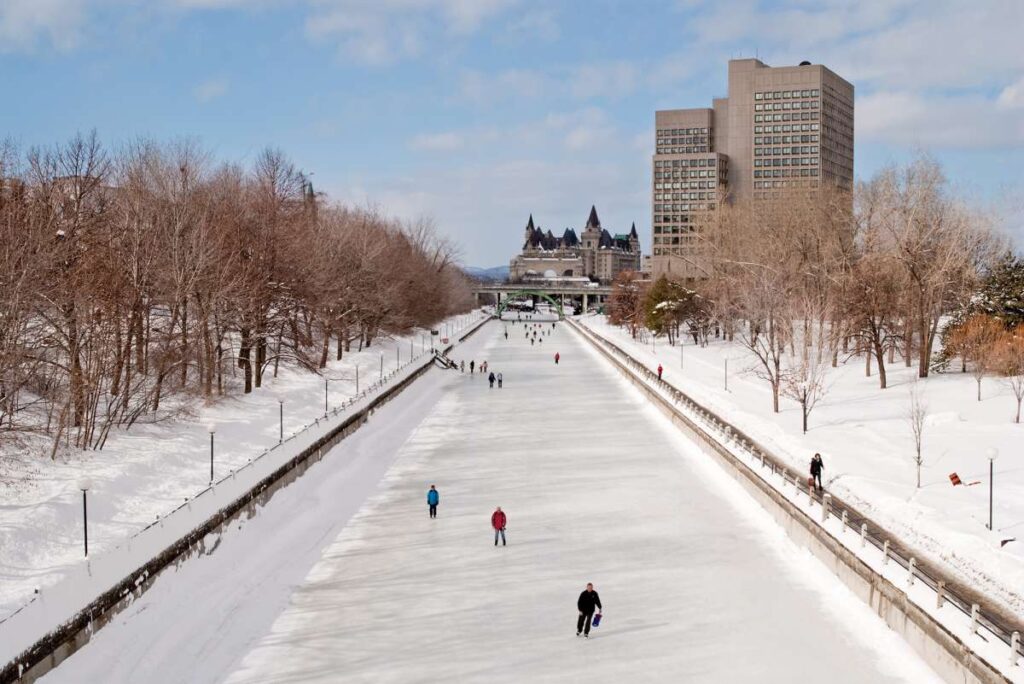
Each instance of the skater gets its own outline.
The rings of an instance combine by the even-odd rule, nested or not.
[[[470,365],[470,371],[472,375],[474,372],[475,364],[475,360],[471,360]]]
[[[488,377],[489,383],[489,387],[493,389],[496,379],[495,373],[491,372]]]
[[[503,547],[506,545],[505,530],[507,522],[507,515],[502,511],[501,507],[497,507],[491,518],[491,523],[495,533],[495,538],[494,545],[498,546],[498,539],[500,534]]]
[[[439,493],[436,489],[435,485],[431,485],[427,495],[427,501],[429,508],[429,517],[433,519],[437,517],[437,507],[439,503]]]
[[[560,359],[560,355],[557,351],[554,356],[554,360],[556,365],[558,365]]]
[[[507,341],[508,337],[508,332],[509,331],[505,330],[504,335],[504,336]]]
[[[585,590],[580,594],[577,604],[579,614],[577,622],[577,638],[582,632],[585,637],[589,638],[589,633],[596,606],[599,615],[602,609],[602,605],[598,594],[594,589],[592,583],[588,583]]]
[[[661,380],[663,372],[663,368],[661,364],[659,364],[657,369],[658,379]]]
[[[531,346],[533,346],[534,345],[536,340],[534,339],[530,339]]]
[[[465,362],[466,361],[462,360],[460,362],[460,372],[463,373],[464,373],[465,369]]]
[[[502,372],[501,374],[500,371],[497,375],[497,382],[499,389],[502,388],[503,380]]]
[[[821,491],[823,490],[822,479],[821,480],[822,472],[824,467],[822,458],[820,453],[815,453],[811,460],[810,469],[813,484],[816,490]]]

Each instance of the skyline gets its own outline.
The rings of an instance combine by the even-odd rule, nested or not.
[[[266,146],[282,148],[333,199],[377,206],[401,218],[432,215],[440,229],[462,245],[464,264],[484,267],[505,264],[521,247],[522,229],[530,213],[547,230],[580,229],[587,219],[580,209],[595,204],[610,231],[623,233],[635,220],[645,254],[651,249],[650,169],[655,110],[701,106],[723,93],[728,58],[755,56],[774,67],[806,60],[826,65],[856,85],[856,178],[862,178],[923,148],[943,163],[948,176],[981,202],[1001,200],[1024,191],[1024,56],[1016,46],[1015,33],[1024,22],[1024,5],[1006,0],[971,8],[964,3],[879,0],[851,7],[842,2],[651,2],[638,8],[622,3],[563,3],[554,8],[512,0],[312,0],[305,2],[225,0],[162,0],[143,6],[122,0],[10,0],[0,7],[0,84],[14,103],[0,111],[0,135],[23,147],[57,143],[94,128],[111,147],[141,137],[163,140],[194,138],[218,160],[247,164]],[[1024,234],[1019,206],[1009,207],[1010,226],[1018,242]]]

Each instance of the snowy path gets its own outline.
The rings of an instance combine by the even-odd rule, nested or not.
[[[509,342],[494,324],[482,332],[492,370],[504,372],[505,388],[491,390],[480,375],[454,377],[402,447],[378,492],[328,546],[271,628],[228,679],[229,683],[373,681],[610,681],[790,682],[823,677],[831,682],[935,682],[935,677],[903,643],[815,562],[793,546],[736,484],[706,459],[563,326],[533,348],[523,340],[523,326],[510,326]],[[585,581],[594,581],[606,606],[606,620],[587,643],[574,637],[575,600]],[[488,519],[497,504],[509,514],[509,547],[493,547]],[[437,483],[442,498],[438,520],[428,520],[423,494],[430,483]],[[220,623],[228,639],[234,627],[232,617]],[[551,357],[557,348],[563,360],[556,368]]]

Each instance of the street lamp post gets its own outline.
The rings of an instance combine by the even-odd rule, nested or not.
[[[990,484],[989,511],[989,516],[988,529],[993,531],[993,510],[994,466],[994,462],[998,456],[998,449],[992,447],[987,450],[987,454],[990,464],[990,476],[989,480]]]
[[[278,396],[277,399],[279,403],[279,443],[283,443],[283,412],[284,396]]]
[[[78,480],[77,487],[82,491],[83,513],[84,550],[84,556],[88,557],[88,535],[87,512],[87,491],[91,488],[92,484],[91,480],[87,477],[83,477]]]
[[[329,398],[328,391],[329,379],[325,377],[325,410],[324,414],[325,418],[328,416],[329,410]]]
[[[210,481],[212,484],[214,477],[214,448],[215,424],[211,423],[207,427],[210,438]]]

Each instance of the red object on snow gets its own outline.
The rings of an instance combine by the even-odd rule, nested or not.
[[[505,513],[502,511],[495,511],[492,515],[491,521],[492,523],[492,527],[496,530],[501,530],[505,528],[507,519]]]
[[[957,473],[954,472],[948,475],[952,485],[955,486],[963,484]]]

